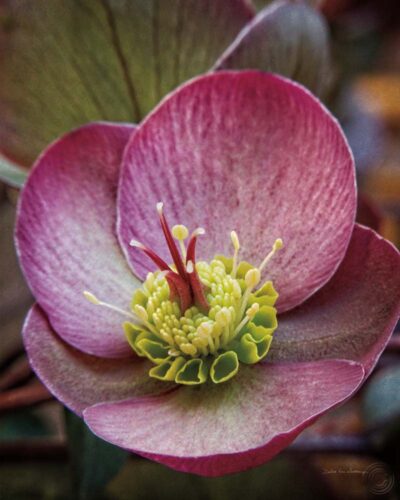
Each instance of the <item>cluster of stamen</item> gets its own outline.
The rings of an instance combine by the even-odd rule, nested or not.
[[[211,262],[196,261],[195,251],[197,238],[205,232],[202,228],[196,229],[192,234],[187,245],[184,244],[190,233],[184,225],[177,225],[170,230],[165,218],[162,204],[157,204],[161,224],[174,264],[170,266],[149,248],[135,240],[131,240],[131,246],[141,250],[158,266],[159,270],[148,274],[141,288],[135,291],[129,312],[98,300],[91,292],[84,291],[85,297],[94,304],[105,306],[126,315],[131,319],[123,325],[128,341],[138,355],[146,357],[156,365],[149,372],[150,376],[164,380],[190,385],[204,383],[208,377],[216,384],[228,380],[239,370],[239,361],[249,364],[255,363],[266,356],[277,324],[274,304],[278,296],[269,280],[258,288],[263,270],[276,251],[282,247],[282,240],[276,240],[272,250],[257,268],[238,260],[240,245],[236,232],[230,232],[234,250],[233,257],[216,256]]]

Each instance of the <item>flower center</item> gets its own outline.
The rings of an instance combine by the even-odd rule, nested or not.
[[[131,305],[131,313],[100,301],[91,292],[84,292],[85,297],[93,303],[111,308],[131,317],[132,320],[124,323],[125,334],[129,343],[137,355],[148,358],[155,366],[149,370],[149,376],[166,381],[174,381],[179,384],[194,385],[204,383],[209,378],[215,383],[226,382],[239,371],[239,363],[255,364],[267,355],[277,323],[277,313],[274,305],[278,297],[271,281],[266,281],[260,286],[262,272],[276,251],[283,246],[279,238],[258,268],[244,261],[238,262],[240,244],[236,232],[231,231],[231,240],[234,248],[233,257],[218,255],[210,262],[196,261],[195,253],[197,238],[205,232],[202,228],[195,229],[186,246],[185,241],[190,233],[185,226],[179,225],[169,228],[160,202],[157,207],[163,232],[174,264],[170,266],[150,249],[135,240],[130,245],[144,252],[160,269],[148,274],[142,288],[135,291]]]

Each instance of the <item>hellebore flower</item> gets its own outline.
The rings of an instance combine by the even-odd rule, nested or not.
[[[320,415],[350,397],[370,373],[394,328],[400,309],[400,258],[397,249],[370,230],[354,224],[356,196],[353,158],[337,122],[313,95],[299,85],[275,75],[253,71],[223,71],[194,79],[171,94],[138,126],[97,123],[77,129],[52,144],[38,159],[20,199],[16,236],[21,265],[38,303],[29,314],[22,334],[33,369],[56,397],[83,418],[94,433],[108,441],[179,470],[210,476],[236,472],[262,463],[274,456]]]

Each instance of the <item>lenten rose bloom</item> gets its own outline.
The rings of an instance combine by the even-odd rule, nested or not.
[[[305,88],[279,76],[253,71],[223,71],[194,79],[171,94],[138,126],[94,123],[71,132],[51,145],[38,159],[20,198],[16,237],[21,266],[37,300],[26,321],[22,335],[33,369],[56,397],[84,419],[93,432],[105,440],[176,469],[211,476],[237,472],[262,463],[274,456],[320,415],[350,397],[371,372],[387,342],[400,312],[400,256],[395,248],[372,231],[354,223],[356,200],[354,166],[351,153],[336,120]]]

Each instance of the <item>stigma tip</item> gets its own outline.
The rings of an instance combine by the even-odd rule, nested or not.
[[[142,249],[144,248],[144,245],[138,241],[134,239],[132,239],[129,244],[130,246]]]

